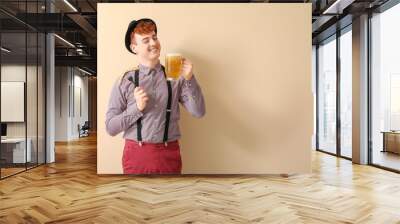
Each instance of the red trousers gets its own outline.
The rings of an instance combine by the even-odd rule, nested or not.
[[[168,142],[168,145],[166,146],[162,143],[142,143],[142,147],[137,142],[132,140],[126,139],[125,144],[122,160],[123,170],[124,174],[181,174],[182,163],[181,159],[179,141]]]

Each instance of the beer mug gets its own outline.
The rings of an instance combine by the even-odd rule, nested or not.
[[[171,80],[175,80],[178,79],[181,71],[182,62],[182,58],[181,54],[175,53],[170,53],[166,55],[165,61],[166,71],[166,75],[167,79]]]

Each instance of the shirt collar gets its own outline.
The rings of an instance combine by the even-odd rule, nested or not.
[[[150,72],[155,70],[156,72],[160,72],[162,69],[162,67],[159,61],[153,69],[152,69],[147,66],[140,64],[139,64],[138,68],[139,66],[139,71],[140,71],[146,75],[148,75],[152,73],[153,72]]]

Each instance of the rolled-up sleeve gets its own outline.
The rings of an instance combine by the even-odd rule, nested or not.
[[[105,123],[106,127],[106,130],[109,135],[114,136],[127,129],[133,125],[139,118],[143,116],[142,112],[138,110],[135,100],[132,100],[128,105],[125,97],[125,92],[128,90],[127,85],[121,85],[118,80],[114,85],[109,99],[108,108],[106,114],[106,119]]]
[[[186,109],[192,116],[199,118],[204,116],[206,112],[204,97],[201,90],[200,86],[197,81],[194,74],[190,80],[182,79],[182,87],[179,99],[179,101]]]

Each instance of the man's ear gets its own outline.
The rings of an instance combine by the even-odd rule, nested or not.
[[[130,46],[130,47],[133,53],[134,52],[136,54],[135,50],[135,46],[132,42]]]

